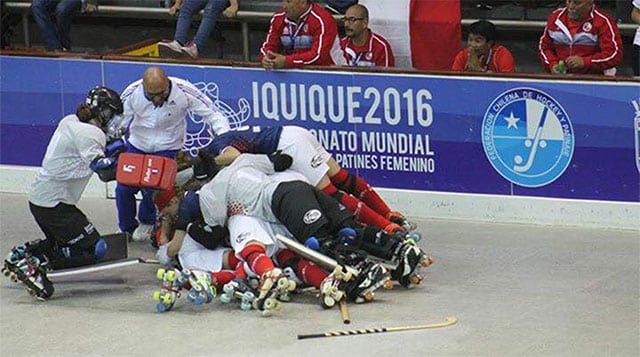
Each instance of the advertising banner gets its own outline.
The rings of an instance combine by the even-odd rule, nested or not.
[[[234,129],[280,125],[296,125],[310,129],[341,166],[363,176],[374,186],[398,189],[636,202],[640,201],[640,186],[638,146],[640,126],[640,85],[636,83],[613,82],[535,80],[511,78],[473,78],[410,74],[385,74],[295,70],[277,71],[238,67],[213,67],[161,64],[169,75],[189,80],[209,96],[228,117]],[[141,77],[148,63],[0,57],[2,67],[0,164],[38,166],[57,121],[65,114],[72,113],[93,85],[104,84],[118,91]],[[185,149],[193,153],[211,142],[209,131],[198,117],[190,115]]]

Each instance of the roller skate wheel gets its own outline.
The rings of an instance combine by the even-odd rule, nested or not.
[[[232,283],[228,283],[223,286],[223,291],[228,294],[233,295],[235,288],[235,287]]]
[[[11,281],[15,283],[17,283],[19,280],[18,276],[14,274],[10,276]]]
[[[297,286],[296,282],[292,280],[288,280],[288,285],[287,290],[289,291],[293,291],[295,290]]]
[[[423,267],[427,267],[433,264],[434,260],[433,257],[429,256],[428,255],[425,259],[420,262],[420,265]]]
[[[286,290],[289,285],[289,280],[286,278],[282,278],[277,281],[277,288],[281,290]]]
[[[272,312],[269,310],[263,310],[261,313],[262,316],[265,317],[270,317],[272,316]]]
[[[370,302],[374,300],[374,293],[372,292],[367,292],[364,296],[364,300],[368,302]]]
[[[416,285],[420,284],[423,279],[422,275],[416,274],[409,278],[410,283]]]
[[[322,306],[327,309],[332,307],[335,306],[336,302],[332,297],[328,296],[324,296],[323,298],[323,302]]]
[[[387,280],[383,283],[383,287],[388,290],[394,289],[393,288],[393,282],[389,279]]]
[[[153,296],[153,300],[156,301],[160,301],[160,291],[154,291]]]
[[[202,305],[205,301],[204,297],[200,295],[193,297],[190,296],[190,300],[196,305]]]
[[[156,305],[156,309],[157,311],[162,313],[168,311],[167,305],[166,307],[162,302],[158,302]]]
[[[242,302],[240,306],[241,310],[246,311],[247,311],[251,310],[252,306],[251,303],[247,302]]]
[[[160,268],[162,269],[158,269],[156,275],[157,279],[162,280],[164,280],[164,276],[166,271],[164,270],[166,269]]]
[[[171,294],[165,294],[161,299],[163,304],[168,305],[172,304],[173,300]]]
[[[347,272],[344,276],[343,280],[346,282],[350,281],[350,280],[353,276],[353,272],[351,271],[347,271]]]
[[[220,299],[221,303],[222,303],[226,304],[231,302],[231,298],[226,293],[222,293],[224,294],[220,295]]]
[[[344,292],[339,290],[337,292],[333,294],[333,298],[335,301],[339,301],[343,299],[344,295]]]
[[[243,299],[244,299],[249,302],[253,302],[251,301],[255,300],[255,294],[252,292],[248,291],[243,294]]]
[[[170,270],[169,272],[168,270],[166,277],[168,281],[172,282],[174,281],[176,277],[175,272],[174,270]]]
[[[279,296],[279,300],[285,302],[289,302],[291,301],[291,297],[288,293],[284,293]]]

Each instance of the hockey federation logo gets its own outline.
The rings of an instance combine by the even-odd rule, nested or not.
[[[574,135],[569,117],[560,104],[548,94],[532,88],[516,88],[500,94],[491,104],[485,114],[482,127],[482,141],[485,153],[495,170],[506,179],[515,184],[526,187],[541,187],[554,181],[563,174],[572,159],[574,148]]]

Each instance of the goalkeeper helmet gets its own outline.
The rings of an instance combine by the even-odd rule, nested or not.
[[[89,91],[86,99],[86,103],[89,107],[92,113],[92,117],[98,121],[101,128],[106,129],[109,123],[114,117],[116,115],[121,115],[123,112],[123,104],[117,92],[104,86],[97,86]]]

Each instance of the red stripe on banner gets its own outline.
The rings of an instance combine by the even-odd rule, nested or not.
[[[450,70],[456,54],[460,49],[461,39],[461,9],[460,0],[411,0],[409,26],[412,63],[414,68],[425,70]]]

